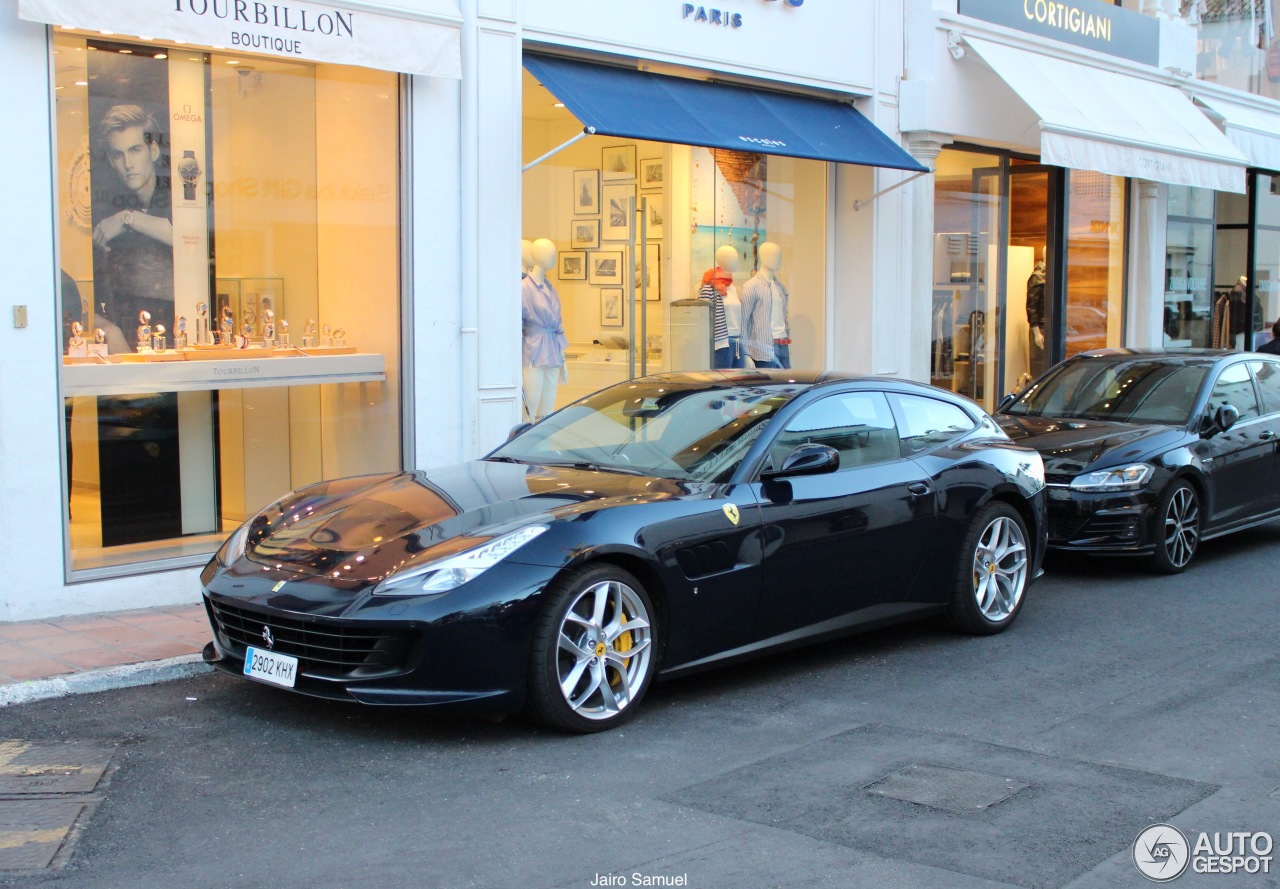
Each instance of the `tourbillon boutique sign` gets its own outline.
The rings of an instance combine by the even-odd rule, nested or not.
[[[1141,63],[1155,66],[1159,64],[1159,24],[1156,19],[1097,0],[959,0],[959,14]]]
[[[97,0],[19,0],[19,16],[25,20],[130,36],[146,35],[159,39],[292,58],[459,79],[461,75],[459,30],[455,27],[419,20],[398,18],[369,11],[356,11],[297,0],[132,0],[128,3],[110,4]]]

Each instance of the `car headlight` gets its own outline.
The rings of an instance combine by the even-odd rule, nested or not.
[[[450,591],[472,580],[524,545],[548,530],[547,525],[532,525],[491,540],[482,545],[439,561],[431,563],[401,574],[396,574],[380,583],[373,591],[373,595],[407,595],[438,594]]]
[[[1077,491],[1096,492],[1129,491],[1139,489],[1149,481],[1154,470],[1149,464],[1134,464],[1126,467],[1101,470],[1078,476],[1070,483],[1070,488]]]
[[[247,539],[249,535],[252,518],[237,528],[235,532],[228,538],[216,553],[216,558],[219,563],[225,566],[229,566],[243,556],[246,548]]]

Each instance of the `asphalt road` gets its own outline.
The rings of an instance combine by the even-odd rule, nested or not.
[[[1194,570],[1173,579],[1150,576],[1128,561],[1058,561],[1032,592],[1016,627],[1000,637],[973,640],[927,624],[871,633],[656,687],[636,720],[619,731],[586,738],[553,734],[517,718],[502,722],[356,708],[313,701],[220,675],[0,709],[0,739],[117,743],[110,784],[63,868],[34,876],[0,877],[2,886],[117,887],[567,887],[667,885],[698,887],[1147,887],[1131,858],[1135,836],[1151,823],[1170,821],[1194,840],[1198,832],[1267,831],[1280,838],[1280,593],[1280,523],[1206,545]],[[1280,886],[1275,867],[1269,875],[1184,873],[1177,886]]]

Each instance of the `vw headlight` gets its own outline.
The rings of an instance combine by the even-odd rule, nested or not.
[[[1154,470],[1149,464],[1134,464],[1126,467],[1101,470],[1078,476],[1070,483],[1071,490],[1089,492],[1107,492],[1130,491],[1139,489],[1149,481]]]
[[[373,595],[407,595],[438,594],[450,591],[472,580],[519,548],[549,530],[547,525],[532,525],[491,540],[482,545],[450,557],[386,579],[373,590]]]

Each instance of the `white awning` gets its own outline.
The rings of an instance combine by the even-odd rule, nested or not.
[[[1221,119],[1221,125],[1226,135],[1249,160],[1251,166],[1264,169],[1280,171],[1280,113],[1270,112],[1221,98],[1196,95],[1195,99]]]
[[[1107,71],[966,36],[965,41],[1039,118],[1041,159],[1048,164],[1115,175],[1244,194],[1246,168],[1250,161],[1178,89],[1137,77]]]

